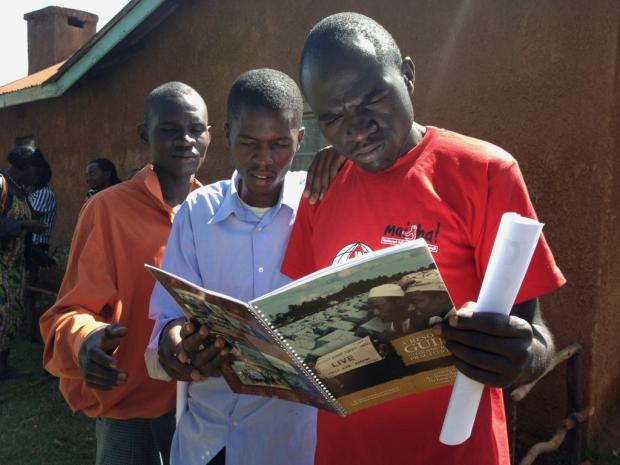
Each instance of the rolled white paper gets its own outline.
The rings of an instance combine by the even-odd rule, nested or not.
[[[176,386],[176,410],[175,414],[176,424],[178,425],[187,405],[188,382],[181,381],[177,381]]]
[[[502,217],[475,309],[476,312],[493,312],[509,314],[516,298],[542,231],[543,224],[515,213],[505,213]],[[447,445],[459,445],[470,437],[484,385],[467,377],[459,372],[456,378],[440,435],[440,442]]]

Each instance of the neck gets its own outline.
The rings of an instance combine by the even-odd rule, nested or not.
[[[410,131],[401,148],[399,157],[401,157],[413,149],[422,139],[426,132],[426,128],[423,126],[413,121]]]
[[[242,180],[239,180],[238,191],[240,198],[248,205],[253,207],[262,208],[268,208],[274,206],[278,201],[281,192],[281,188],[274,192],[261,196],[257,196],[249,192],[244,186]]]
[[[194,175],[189,175],[185,177],[176,177],[172,176],[155,166],[154,170],[158,178],[164,202],[172,208],[179,206],[186,198],[191,191],[192,183],[194,179]]]

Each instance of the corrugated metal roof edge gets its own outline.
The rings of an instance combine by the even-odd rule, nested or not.
[[[0,95],[0,109],[29,102],[60,96],[115,46],[167,0],[134,0],[119,12],[111,21],[68,60],[57,72],[41,85],[18,90]]]
[[[40,70],[25,77],[23,77],[0,86],[0,94],[18,91],[24,89],[40,85],[49,80],[52,76],[57,74],[59,69],[66,61],[65,59],[46,68]]]

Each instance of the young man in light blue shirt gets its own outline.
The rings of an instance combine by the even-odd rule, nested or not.
[[[226,132],[227,143],[235,169],[231,180],[214,183],[191,194],[177,213],[164,257],[163,268],[213,291],[224,293],[245,302],[290,282],[279,270],[306,181],[306,172],[289,172],[293,157],[303,140],[304,130],[302,126],[303,102],[299,89],[291,78],[275,70],[261,69],[243,73],[234,83],[228,97]],[[316,438],[316,411],[313,407],[280,400],[232,393],[223,378],[218,375],[218,367],[226,359],[227,351],[221,339],[203,347],[209,329],[186,323],[178,306],[161,286],[157,285],[152,295],[149,316],[156,321],[146,358],[151,376],[161,377],[161,367],[173,379],[191,381],[188,393],[188,407],[181,417],[174,437],[171,455],[171,465],[198,465],[225,463],[229,465],[313,464]],[[332,155],[331,166],[341,164],[342,160]],[[158,350],[160,364],[152,362]]]

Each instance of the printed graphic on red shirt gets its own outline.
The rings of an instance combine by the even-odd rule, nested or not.
[[[361,242],[356,242],[347,245],[340,250],[336,255],[334,259],[332,264],[335,265],[343,263],[361,256],[370,252],[373,250],[367,245]]]
[[[394,245],[419,238],[423,238],[427,243],[431,252],[436,253],[438,250],[438,241],[441,223],[437,222],[435,226],[431,229],[425,225],[423,227],[422,223],[416,223],[408,220],[405,226],[388,224],[385,228],[380,243],[386,245]]]
[[[421,238],[425,239],[432,253],[436,253],[439,249],[437,245],[441,223],[438,221],[433,229],[423,226],[422,223],[415,223],[411,221],[407,221],[406,226],[395,225],[391,224],[386,225],[380,240],[380,244],[390,246],[395,245]],[[373,251],[370,246],[362,242],[354,242],[348,244],[341,248],[332,261],[332,265],[340,264],[359,257]]]

